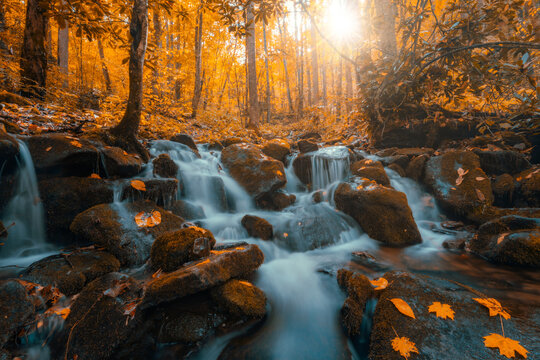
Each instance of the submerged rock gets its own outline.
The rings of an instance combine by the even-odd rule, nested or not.
[[[273,228],[271,224],[266,220],[262,218],[255,216],[249,215],[245,215],[241,220],[242,225],[247,231],[250,236],[262,239],[263,240],[268,240],[272,239],[273,235]]]
[[[197,260],[210,255],[210,252],[216,242],[212,233],[208,230],[198,227],[193,226],[175,231],[166,233],[159,236],[152,245],[150,256],[152,267],[155,269],[161,269],[166,272],[171,272],[181,267],[184,263]]]
[[[34,306],[31,299],[28,295],[24,286],[16,280],[6,280],[0,282],[0,349],[25,325],[27,320],[34,314]]]
[[[229,313],[238,317],[245,317],[262,318],[266,313],[266,297],[263,291],[249,282],[237,280],[233,279],[220,286],[213,289],[211,293],[214,300]]]
[[[172,160],[168,154],[161,154],[152,161],[153,167],[153,172],[154,176],[158,176],[166,178],[176,178],[177,173],[179,168],[177,164]]]
[[[233,178],[251,195],[257,199],[268,193],[284,187],[287,181],[285,175],[283,163],[274,159],[268,157],[261,152],[258,148],[253,145],[247,144],[237,144],[226,147],[221,154],[221,159],[223,164]]]
[[[353,217],[367,234],[374,239],[390,246],[406,246],[421,243],[422,239],[407,202],[405,194],[392,189],[379,185],[374,182],[364,181],[355,177],[351,182],[339,184],[334,195],[336,208]]]

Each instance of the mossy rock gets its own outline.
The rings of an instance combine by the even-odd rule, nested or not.
[[[240,317],[245,317],[262,318],[266,313],[266,297],[263,291],[249,282],[233,279],[223,285],[213,289],[211,293],[214,300],[231,314]]]

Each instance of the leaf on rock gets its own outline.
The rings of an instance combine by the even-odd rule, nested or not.
[[[153,227],[160,224],[161,222],[161,213],[158,211],[154,211],[151,213],[139,212],[139,213],[135,215],[135,221],[138,227]]]
[[[135,189],[141,191],[146,191],[146,187],[144,182],[140,180],[132,180],[131,182],[131,186]]]
[[[481,190],[477,189],[475,189],[477,196],[480,201],[484,201],[486,200],[485,196]]]
[[[527,358],[528,351],[524,347],[520,345],[518,341],[510,339],[498,334],[492,333],[488,336],[484,336],[484,341],[485,347],[492,348],[499,348],[500,354],[505,356],[508,358],[515,358],[515,352],[517,352],[525,358]]]
[[[73,146],[78,148],[82,148],[82,144],[78,141],[77,140],[73,140],[69,143]]]
[[[415,317],[414,313],[411,307],[403,300],[399,298],[392,298],[394,299],[390,299],[390,300],[401,313],[412,318],[416,318]]]
[[[476,179],[475,177],[476,181],[482,181],[486,179],[487,178],[481,177],[476,177]]]
[[[393,349],[406,359],[407,359],[411,356],[411,352],[419,353],[414,342],[412,342],[406,337],[396,337],[391,342]]]
[[[88,177],[95,179],[101,179],[101,178],[98,174],[94,173],[93,173]]]
[[[469,171],[470,170],[466,170],[466,171],[461,168],[457,169],[458,177],[456,180],[456,185],[459,186],[463,181],[463,176],[467,174]]]
[[[45,315],[50,315],[54,314],[59,316],[63,318],[65,320],[68,316],[70,313],[70,308],[68,307],[52,307],[45,311]]]
[[[374,290],[381,290],[385,289],[388,285],[388,281],[385,278],[381,277],[381,278],[374,280],[370,280],[370,283],[375,287]]]
[[[45,151],[48,152],[52,149],[52,146],[50,146],[46,148]]]
[[[505,311],[500,303],[500,302],[495,299],[491,298],[474,298],[472,299],[476,301],[489,309],[489,315],[491,316],[495,316],[500,315],[505,319],[507,320],[511,318],[510,314],[506,311]]]
[[[444,319],[449,318],[453,320],[454,320],[454,315],[455,313],[448,304],[443,304],[439,302],[434,302],[429,306],[428,311],[430,312],[434,312],[436,316]]]

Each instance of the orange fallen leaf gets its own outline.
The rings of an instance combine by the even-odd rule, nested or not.
[[[502,235],[501,233],[497,239],[497,245],[499,245],[509,233],[503,233]]]
[[[46,311],[45,314],[55,314],[61,317],[65,320],[68,316],[70,313],[70,308],[68,307],[52,307]]]
[[[481,190],[477,189],[475,189],[477,196],[480,201],[484,201],[486,200],[485,196]]]
[[[415,318],[414,312],[413,311],[411,307],[403,300],[399,298],[394,298],[389,300],[394,304],[398,311],[407,316],[412,317],[410,318]]]
[[[131,184],[131,186],[137,190],[142,191],[146,191],[146,187],[144,182],[140,180],[132,180],[130,184]]]
[[[397,337],[392,340],[391,344],[393,349],[406,359],[410,357],[412,352],[419,353],[414,342],[411,342],[409,338],[405,337]]]
[[[161,277],[161,276],[163,273],[162,269],[158,269],[155,273],[152,274],[152,278],[155,279]]]
[[[161,222],[161,213],[158,211],[154,211],[151,213],[139,212],[139,213],[135,215],[135,221],[138,227],[153,227],[160,224]]]
[[[283,235],[285,238],[288,237],[288,233],[283,233]]]
[[[448,304],[443,304],[439,302],[433,302],[428,308],[429,313],[430,312],[435,312],[436,316],[444,319],[449,318],[453,320],[454,320],[454,312]]]
[[[245,285],[249,287],[253,287],[254,286],[250,283],[246,281],[239,281],[239,283]]]
[[[515,352],[517,352],[525,358],[527,358],[528,351],[524,347],[520,345],[518,341],[507,338],[499,334],[492,333],[489,335],[484,337],[484,343],[485,347],[492,348],[499,348],[500,354],[506,356],[507,358],[511,358],[515,357]]]
[[[375,287],[374,290],[381,290],[385,289],[388,285],[388,281],[385,278],[381,277],[381,278],[374,280],[370,280],[370,283]]]
[[[50,146],[46,148],[45,151],[48,152],[52,149],[52,146]]]
[[[71,145],[76,147],[78,148],[82,148],[82,144],[78,141],[76,140],[72,140],[70,143]]]
[[[510,314],[506,311],[505,311],[500,303],[500,302],[495,299],[491,298],[474,298],[472,299],[476,301],[489,309],[489,315],[491,316],[495,316],[500,315],[505,319],[507,320],[511,318]]]
[[[475,177],[476,181],[482,181],[486,179],[487,178],[481,177],[476,177],[476,179]]]
[[[458,186],[463,182],[463,178],[469,171],[470,170],[466,170],[466,171],[461,168],[457,169],[458,177],[456,180],[456,185]]]
[[[284,174],[279,170],[277,170],[276,173],[278,176],[282,176]]]
[[[94,173],[93,173],[88,177],[95,179],[101,179],[101,178],[98,174]]]

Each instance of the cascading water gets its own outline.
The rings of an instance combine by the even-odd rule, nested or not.
[[[25,143],[19,140],[19,148],[17,180],[13,195],[4,209],[0,220],[8,227],[8,237],[4,245],[0,247],[0,266],[9,265],[26,266],[40,258],[48,255],[53,248],[46,243],[44,212],[43,206],[40,200],[37,179],[31,155]]]
[[[348,176],[350,171],[350,157],[349,148],[342,146],[334,146],[321,149],[313,153],[312,160],[312,184],[313,190],[325,189],[327,186]]]

